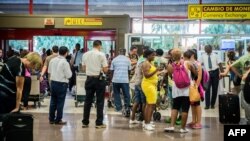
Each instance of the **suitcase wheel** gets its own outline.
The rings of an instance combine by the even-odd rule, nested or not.
[[[161,119],[161,114],[159,112],[155,112],[154,111],[153,116],[154,121],[160,121]]]

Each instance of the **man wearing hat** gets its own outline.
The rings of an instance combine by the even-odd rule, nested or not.
[[[129,86],[129,75],[131,68],[131,62],[129,58],[125,56],[126,52],[126,49],[120,49],[119,51],[119,55],[113,59],[113,60],[111,63],[111,67],[110,67],[112,79],[113,86],[114,98],[115,107],[116,111],[120,111],[122,110],[122,106],[120,94],[120,91],[121,89],[124,96],[124,103],[125,109],[128,109],[130,105],[130,101]],[[128,114],[127,116],[129,116]]]

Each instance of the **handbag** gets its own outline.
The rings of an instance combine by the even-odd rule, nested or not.
[[[201,98],[198,90],[198,86],[194,83],[195,84],[191,84],[189,88],[189,96],[190,102],[195,102],[200,101],[200,97]]]

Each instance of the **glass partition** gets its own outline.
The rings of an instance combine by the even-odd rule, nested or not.
[[[175,47],[181,48],[182,52],[188,49],[196,49],[199,51],[204,51],[204,47],[208,44],[212,45],[214,51],[220,54],[222,60],[226,59],[225,53],[226,55],[227,50],[225,50],[221,49],[222,45],[222,41],[226,40],[230,40],[234,41],[234,48],[230,48],[235,51],[237,56],[241,56],[245,54],[247,45],[248,44],[250,43],[250,35],[245,35],[247,34],[242,35],[234,34],[236,35],[224,34],[160,34],[162,35],[154,34],[126,34],[125,37],[125,46],[129,51],[129,49],[132,45],[143,46],[141,45],[152,47],[150,48],[156,49],[160,48],[164,50],[165,52]]]
[[[58,47],[62,46],[66,46],[69,50],[70,53],[73,53],[74,48],[76,43],[79,43],[81,48],[83,48],[84,42],[84,37],[80,36],[33,36],[33,51],[40,52],[41,54],[42,48],[49,49],[50,49],[55,45],[59,46]]]
[[[27,40],[8,40],[8,44],[10,48],[11,47],[14,51],[18,52],[22,49],[25,50],[29,50],[29,41]]]
[[[102,46],[101,51],[107,55],[107,54],[110,55],[111,50],[114,50],[115,48],[114,49],[115,45],[115,41],[107,40],[101,40],[102,42]],[[87,48],[88,50],[92,50],[93,46],[93,42],[95,41],[92,40],[88,40],[87,43]]]

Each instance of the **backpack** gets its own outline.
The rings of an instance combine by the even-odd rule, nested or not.
[[[173,81],[174,81],[177,88],[185,88],[189,86],[190,84],[190,79],[188,74],[184,65],[184,63],[182,60],[179,65],[175,63],[172,63],[173,69]]]
[[[201,84],[205,91],[208,89],[208,84],[210,77],[209,72],[203,68],[202,69],[202,75]]]
[[[245,84],[243,90],[243,95],[245,100],[249,105],[250,103],[250,73],[249,73],[245,81]]]

